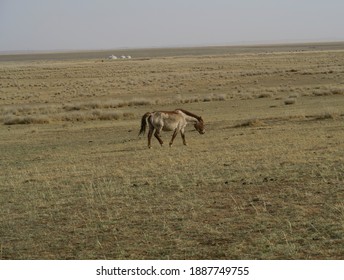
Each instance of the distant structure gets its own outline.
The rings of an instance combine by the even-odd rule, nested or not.
[[[114,56],[116,55],[111,55],[107,58],[110,60],[123,59],[129,59],[133,58],[129,55],[128,56],[122,55],[120,57]]]

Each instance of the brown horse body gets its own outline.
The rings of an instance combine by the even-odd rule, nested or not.
[[[201,117],[182,109],[177,109],[173,111],[161,111],[149,112],[143,115],[141,121],[141,127],[139,135],[144,134],[148,123],[149,127],[148,138],[148,147],[151,148],[151,140],[153,133],[161,145],[163,145],[163,142],[160,136],[161,131],[174,131],[169,145],[171,147],[176,136],[180,131],[184,146],[186,145],[185,134],[185,128],[188,123],[193,123],[196,130],[201,134],[205,133],[203,120]]]

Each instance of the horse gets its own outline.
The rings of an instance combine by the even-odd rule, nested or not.
[[[172,137],[169,143],[170,148],[171,147],[176,136],[180,131],[184,146],[187,145],[185,138],[185,128],[188,123],[193,123],[196,130],[201,134],[205,133],[204,123],[203,118],[192,113],[182,109],[177,109],[173,111],[160,111],[148,112],[142,116],[141,123],[141,128],[138,135],[144,135],[146,130],[147,122],[149,126],[148,139],[148,148],[151,148],[151,139],[154,131],[154,135],[159,142],[162,147],[163,142],[160,136],[161,131],[173,131]]]

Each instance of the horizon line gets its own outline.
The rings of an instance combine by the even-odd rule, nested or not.
[[[84,49],[80,48],[52,49],[48,49],[18,50],[6,50],[0,51],[0,55],[14,55],[37,54],[46,54],[53,53],[86,52],[109,51],[131,50],[152,49],[160,49],[183,48],[202,48],[217,47],[221,47],[260,46],[282,45],[305,44],[321,44],[340,43],[344,43],[344,39],[332,39],[324,40],[321,39],[317,40],[279,40],[249,41],[242,41],[227,43],[201,44],[183,44],[163,45],[159,46],[155,45],[149,46],[143,46],[133,47],[125,46],[110,48],[96,48]]]

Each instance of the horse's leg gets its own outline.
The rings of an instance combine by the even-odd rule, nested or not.
[[[185,136],[184,130],[179,131],[181,132],[181,135],[183,142],[184,145],[187,145],[186,141]]]
[[[175,138],[178,133],[178,129],[175,129],[170,142],[169,145],[171,147]]]
[[[153,134],[154,128],[150,127],[148,134],[148,148],[151,148],[151,139]]]
[[[163,143],[163,142],[160,136],[160,132],[161,130],[156,129],[155,133],[154,134],[154,135],[157,139],[162,147]]]

